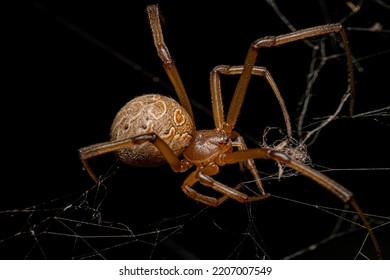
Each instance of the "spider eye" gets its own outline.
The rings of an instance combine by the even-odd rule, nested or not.
[[[225,134],[222,138],[222,144],[227,144],[229,141],[229,136],[228,138]]]

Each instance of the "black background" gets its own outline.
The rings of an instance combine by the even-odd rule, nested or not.
[[[71,248],[76,238],[52,235],[47,232],[63,232],[51,218],[62,214],[34,212],[34,218],[27,218],[29,207],[47,203],[42,209],[62,209],[76,197],[92,187],[93,183],[82,168],[77,151],[80,147],[108,140],[111,121],[121,106],[134,96],[153,91],[175,97],[155,51],[146,16],[146,1],[130,1],[126,4],[113,3],[89,4],[43,1],[12,8],[4,45],[9,48],[5,54],[10,64],[5,79],[10,85],[4,90],[3,115],[4,155],[0,206],[2,239],[0,249],[2,258],[78,258],[83,254]],[[175,174],[166,166],[151,169],[131,168],[115,161],[113,154],[91,160],[91,164],[99,175],[109,172],[110,176],[94,199],[91,191],[87,197],[90,209],[98,209],[102,220],[124,224],[133,229],[149,231],[168,227],[170,217],[191,216],[195,218],[175,222],[185,225],[182,230],[165,238],[161,235],[156,247],[137,242],[101,252],[96,258],[184,258],[190,256],[204,259],[247,258],[263,258],[264,254],[253,248],[256,241],[266,250],[266,258],[279,259],[329,236],[336,220],[332,215],[274,198],[249,206],[230,201],[215,209],[208,209],[187,198],[179,188],[186,174]],[[236,65],[242,64],[250,43],[259,37],[287,33],[288,29],[265,1],[227,1],[211,6],[192,1],[166,1],[159,4],[165,20],[163,28],[166,42],[176,63],[194,106],[197,128],[213,128],[210,112],[209,73],[214,66],[222,64]],[[335,169],[389,168],[389,121],[388,117],[342,118],[327,126],[309,150],[313,163]],[[356,114],[390,106],[390,97],[388,84],[389,42],[389,10],[374,1],[365,1],[362,10],[343,24],[347,27],[369,28],[379,21],[387,32],[376,33],[348,30],[351,50],[365,71],[356,73]],[[301,42],[263,50],[257,62],[270,70],[284,97],[293,121],[299,116],[295,109],[305,88],[311,57],[311,49]],[[346,171],[325,173],[353,191],[365,212],[389,218],[388,204],[389,170],[379,171]],[[237,127],[244,134],[260,142],[265,126],[283,126],[283,121],[274,97],[264,81],[256,77],[252,82]],[[278,6],[297,29],[338,21],[351,12],[343,1],[285,1]],[[315,88],[316,97],[307,118],[332,114],[346,88],[346,62],[342,58],[331,60],[321,73]],[[267,190],[276,195],[315,204],[343,208],[342,203],[312,182],[299,176],[265,184]],[[365,233],[360,231],[328,243],[311,253],[305,254],[299,258],[334,259],[354,258]],[[219,179],[231,185],[245,179],[233,168],[223,168]],[[376,230],[386,258],[390,258],[388,225]],[[235,76],[222,79],[222,87],[226,109],[236,81]],[[88,211],[78,211],[75,207],[72,218],[95,223]],[[114,56],[113,51],[141,66],[141,71]],[[89,35],[109,47],[111,51],[106,51],[93,42]],[[88,234],[101,234],[102,227],[92,227]],[[254,217],[253,229],[248,229],[248,217]],[[343,53],[340,49],[328,47],[327,52]],[[156,83],[144,71],[162,79]],[[269,164],[263,167],[276,172],[274,165]],[[104,237],[102,242],[122,243]],[[247,145],[254,147],[259,143],[249,140]],[[367,249],[368,258],[374,258],[372,250]],[[255,240],[245,236],[249,231]],[[178,246],[187,253],[175,251]],[[348,115],[345,108],[341,115]],[[105,195],[102,205],[98,204]]]

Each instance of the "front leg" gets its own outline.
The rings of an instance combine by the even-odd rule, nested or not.
[[[328,24],[300,30],[277,36],[269,36],[258,39],[251,44],[248,51],[241,74],[231,101],[226,121],[228,127],[233,128],[235,125],[241,109],[246,91],[256,62],[259,50],[264,47],[273,47],[308,38],[333,33],[337,33],[341,36],[347,60],[348,82],[348,91],[351,95],[350,100],[350,115],[353,116],[353,111],[355,95],[355,87],[352,60],[346,34],[344,28],[339,24]]]
[[[269,194],[251,197],[237,190],[244,184],[239,184],[232,188],[212,178],[211,176],[216,175],[219,171],[219,167],[215,164],[211,164],[201,169],[198,169],[190,174],[185,180],[182,185],[183,192],[193,199],[207,205],[215,207],[219,205],[227,199],[231,198],[239,202],[244,203],[261,200],[266,198],[270,196]],[[221,198],[217,198],[201,194],[193,189],[193,185],[198,182],[207,187],[209,187],[224,195]]]
[[[265,193],[259,173],[257,169],[254,160],[251,158],[249,158],[244,161],[246,168],[248,168],[255,180],[258,187],[263,196]],[[245,142],[243,137],[238,133],[238,132],[234,131],[232,132],[233,146],[237,147],[239,151],[248,149]],[[243,170],[242,162],[239,162],[241,170],[242,168]]]
[[[378,258],[382,259],[380,247],[377,240],[365,215],[356,201],[352,192],[347,189],[332,179],[321,173],[302,163],[291,158],[286,154],[267,148],[256,148],[233,152],[225,157],[224,160],[226,164],[232,164],[241,162],[247,159],[268,159],[276,161],[295,170],[314,181],[335,195],[339,199],[345,203],[349,203],[353,207],[363,223],[372,241]]]
[[[210,74],[210,86],[212,101],[212,106],[213,116],[216,128],[225,129],[227,132],[234,128],[229,124],[225,122],[224,117],[222,100],[221,85],[220,74],[227,75],[239,75],[243,73],[244,67],[243,65],[233,66],[223,65],[219,65],[212,70]],[[280,106],[284,119],[288,136],[292,138],[292,134],[290,118],[284,101],[282,96],[278,88],[269,71],[265,67],[253,66],[251,75],[261,76],[265,78],[270,86]],[[235,103],[230,106],[236,108],[240,109],[242,104]],[[243,96],[241,100],[243,102]],[[244,94],[246,95],[246,91]]]

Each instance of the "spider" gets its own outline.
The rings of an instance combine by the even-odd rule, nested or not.
[[[129,165],[138,166],[155,166],[167,162],[174,172],[184,172],[196,167],[185,179],[181,187],[182,191],[192,199],[210,206],[218,206],[228,198],[244,203],[262,200],[270,196],[264,189],[254,159],[268,159],[296,170],[316,182],[345,203],[349,203],[356,211],[363,223],[373,243],[377,256],[381,257],[380,247],[370,225],[351,192],[332,179],[280,151],[270,148],[248,148],[243,137],[234,129],[252,75],[264,76],[276,96],[284,118],[288,136],[292,137],[291,126],[286,107],[277,86],[268,70],[255,64],[259,50],[264,47],[276,46],[310,37],[335,33],[340,33],[346,53],[349,82],[349,88],[352,98],[354,91],[354,81],[351,57],[344,29],[340,24],[328,24],[300,30],[277,36],[267,36],[254,41],[249,48],[244,64],[238,66],[218,65],[210,72],[210,86],[213,118],[215,125],[215,129],[196,130],[191,105],[178,71],[165,43],[159,17],[159,9],[157,5],[148,5],[147,13],[156,49],[180,102],[160,94],[146,94],[132,99],[118,112],[112,124],[110,141],[91,145],[78,150],[82,165],[97,185],[99,180],[88,163],[88,159],[104,154],[114,152],[120,160]],[[245,166],[254,177],[259,193],[255,196],[250,196],[240,191],[242,184],[232,187],[218,181],[213,178],[222,166],[239,163],[242,170]],[[239,79],[228,110],[226,120],[223,110],[220,75],[240,75]],[[193,188],[198,183],[221,194],[218,198],[203,194]],[[352,100],[350,109],[352,113],[353,103]]]

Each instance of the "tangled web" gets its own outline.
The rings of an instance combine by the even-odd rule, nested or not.
[[[78,176],[72,179],[72,187],[19,208],[17,201],[9,201],[5,192],[1,197],[7,201],[0,209],[0,258],[15,259],[274,259],[369,259],[375,257],[370,241],[355,212],[309,180],[277,163],[260,161],[258,168],[266,189],[273,196],[263,201],[243,205],[229,201],[214,209],[191,201],[181,192],[180,185],[186,174],[175,174],[166,166],[150,169],[130,168],[108,156],[93,160],[101,179],[100,185],[94,185],[82,169],[76,153],[72,165],[77,167]],[[340,20],[349,34],[357,83],[356,109],[353,116],[348,116],[349,95],[346,80],[345,54],[337,36],[326,36],[294,43],[291,50],[284,46],[270,52],[270,65],[265,57],[259,57],[258,63],[264,64],[271,71],[285,99],[293,124],[294,139],[286,136],[277,106],[263,114],[264,124],[250,117],[261,107],[250,108],[246,105],[237,128],[247,141],[248,146],[270,147],[283,152],[338,181],[354,192],[378,239],[385,258],[390,258],[390,211],[385,193],[389,178],[389,137],[386,132],[390,127],[390,95],[382,89],[389,88],[381,67],[387,65],[390,51],[390,30],[385,20],[389,15],[389,6],[380,0],[344,1],[336,7],[324,1],[308,5],[306,10],[313,11],[306,19],[315,18],[311,26]],[[52,23],[57,32],[67,34],[56,37],[61,45],[64,36],[87,42],[80,47],[86,50],[78,59],[78,67],[82,68],[83,60],[96,61],[119,59],[118,72],[128,71],[140,81],[151,83],[152,89],[172,90],[161,72],[152,75],[149,66],[132,53],[121,54],[106,41],[94,38],[67,17],[72,7],[66,9],[61,18],[55,14],[65,7],[40,4],[32,8],[34,15]],[[272,16],[267,20],[282,32],[307,27],[309,23],[301,22],[303,10],[297,10],[273,0],[263,0],[251,7],[231,7],[227,4],[225,12],[210,11],[204,15],[204,20],[215,21],[217,16],[238,16],[240,11],[247,11],[251,15],[241,28],[248,31],[251,40],[268,34],[258,33],[255,14],[267,12]],[[198,70],[192,57],[196,52],[185,45],[173,46],[189,40],[184,34],[182,39],[170,37],[167,43],[171,49],[195,107],[196,116],[210,120],[209,95],[199,96],[190,94],[197,91],[196,86],[190,90],[191,77],[211,69]],[[78,120],[101,114],[108,121],[119,105],[110,112],[103,112],[109,103],[107,97],[115,104],[129,98],[127,90],[121,95],[86,97],[88,102],[75,97],[83,111]],[[216,56],[221,55],[222,63],[217,59],[210,67],[224,63],[236,64],[243,60],[247,45],[240,39],[230,45],[232,49],[239,45],[243,48],[237,61],[220,48],[227,45],[223,32],[231,39],[233,25],[226,20],[226,26],[219,26],[214,49],[208,45]],[[242,173],[237,166],[223,167],[216,178],[231,185],[242,183],[244,192],[256,191],[256,185],[246,172]],[[178,32],[170,22],[176,16],[176,25],[185,18],[174,9],[161,5],[167,21],[166,34]],[[143,8],[133,10],[144,37],[150,36]],[[248,96],[249,104],[258,104],[256,88],[264,86],[253,81]],[[127,44],[138,45],[159,64],[150,40],[150,48],[136,41]],[[299,64],[291,53],[303,49],[308,60]],[[105,132],[100,125],[75,136],[78,140],[88,133],[100,134]],[[261,103],[275,102],[265,88]],[[94,81],[97,90],[105,82],[81,76],[89,82]],[[93,7],[101,12],[120,13],[105,7]],[[99,140],[74,144],[74,150]],[[191,70],[179,63],[188,58]],[[193,47],[203,50],[201,42],[196,42]],[[90,99],[103,99],[101,106]],[[78,52],[80,46],[76,44],[71,51]],[[228,96],[229,90],[227,85],[222,91]],[[133,26],[127,25],[122,27],[127,32]],[[39,179],[33,182],[39,184],[46,181]],[[84,111],[94,107],[100,111]],[[134,79],[130,88],[137,87]],[[60,187],[58,183],[47,188]],[[203,32],[216,32],[205,28]],[[292,74],[298,72],[299,80]],[[276,122],[270,121],[275,116]]]

